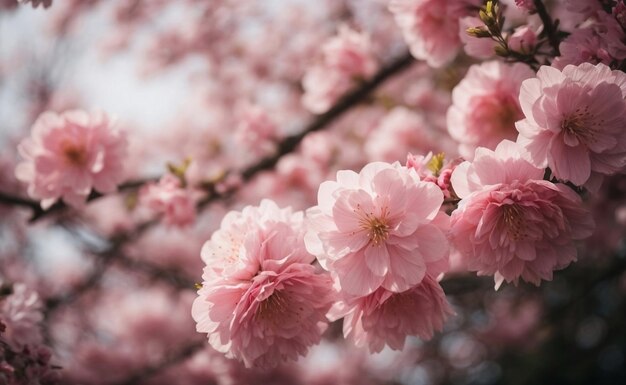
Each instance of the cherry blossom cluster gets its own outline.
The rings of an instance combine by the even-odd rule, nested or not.
[[[51,352],[43,343],[41,324],[43,320],[42,305],[37,293],[31,290],[21,283],[11,285],[0,280],[1,293],[0,294],[0,380],[4,384],[10,385],[27,384],[40,384],[45,385],[58,383],[58,371],[51,362]]]
[[[98,42],[99,53],[108,58],[143,47],[138,72],[152,80],[192,68],[181,109],[161,130],[137,131],[129,118],[118,121],[71,94],[47,89],[54,83],[35,79],[27,88],[40,91],[26,114],[30,131],[10,140],[17,150],[0,157],[0,383],[120,384],[381,383],[437,383],[449,368],[457,377],[470,376],[472,367],[515,351],[537,348],[560,326],[537,330],[555,318],[541,290],[580,265],[606,267],[626,235],[626,6],[623,0],[418,0],[299,2],[275,8],[251,1],[103,1],[0,0],[0,9],[15,10],[17,3],[46,8],[55,37],[76,36],[88,23],[110,17],[115,28]],[[593,313],[583,319],[575,337],[585,345],[584,331],[604,316]],[[464,298],[447,285],[464,279],[476,286]],[[21,81],[4,75],[11,64],[0,60],[0,80]],[[397,362],[386,371],[378,368],[390,356]],[[611,333],[608,321],[596,334]],[[623,283],[612,290],[624,297]],[[169,22],[181,14],[185,22]]]

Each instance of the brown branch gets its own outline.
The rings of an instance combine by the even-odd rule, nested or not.
[[[557,23],[554,23],[545,6],[542,0],[533,0],[536,12],[539,16],[544,26],[544,32],[547,37],[550,44],[555,52],[556,56],[560,56],[559,44],[560,46],[560,40],[558,36],[558,32]]]
[[[11,206],[15,206],[28,208],[34,211],[43,211],[41,208],[39,203],[33,200],[16,196],[11,194],[0,191],[0,204]]]
[[[410,54],[406,53],[381,70],[370,80],[364,82],[357,88],[343,97],[327,112],[320,115],[304,128],[299,134],[287,137],[278,145],[279,149],[275,155],[266,158],[244,170],[241,174],[244,181],[248,181],[261,172],[273,168],[281,157],[295,150],[304,137],[308,134],[326,127],[333,121],[354,106],[363,101],[381,84],[390,77],[409,67],[415,61]],[[148,274],[154,278],[167,282],[178,288],[193,288],[193,283],[181,275],[163,269],[156,265],[143,261],[137,261],[124,255],[122,249],[125,244],[137,238],[146,231],[158,224],[160,220],[151,220],[140,224],[131,232],[123,234],[112,240],[110,249],[96,255],[100,258],[112,259],[131,269],[135,268]],[[79,297],[83,293],[96,286],[102,276],[102,272],[94,271],[82,283],[76,286],[79,290],[78,295],[68,293],[56,298],[51,298],[47,301],[51,311],[63,304],[69,304]],[[197,206],[198,210],[202,210],[211,202],[229,197],[237,191],[239,187],[233,187],[223,192],[216,191],[214,183],[206,187],[209,192],[207,198],[199,202]],[[63,204],[59,202],[59,207],[54,209],[54,206],[37,217],[33,217],[31,221],[39,219],[54,210],[61,210]],[[136,188],[142,184],[134,184],[126,188]],[[97,195],[88,200],[98,199],[101,195]]]
[[[310,133],[324,128],[333,121],[352,107],[366,100],[371,93],[387,79],[396,74],[409,67],[415,61],[409,53],[405,53],[390,64],[382,69],[371,79],[364,82],[357,88],[345,95],[329,110],[325,113],[320,115],[302,130],[297,134],[285,138],[279,143],[277,154],[263,159],[258,163],[244,170],[241,174],[242,180],[247,181],[261,171],[268,170],[274,167],[281,157],[295,150],[304,137]]]
[[[294,151],[308,133],[323,129],[351,108],[367,99],[372,92],[385,81],[394,75],[409,67],[415,61],[409,53],[405,53],[380,70],[374,77],[361,83],[357,88],[346,94],[327,112],[318,116],[301,130],[298,134],[288,136],[278,143],[278,151],[271,156],[265,158],[243,170],[240,174],[241,178],[244,182],[250,180],[260,172],[272,169],[283,156]],[[210,202],[230,196],[237,190],[236,186],[222,193],[215,192],[215,184],[211,184],[206,187],[209,192],[208,197],[199,203],[200,210]],[[61,211],[68,206],[60,201],[47,210],[37,209],[30,221],[33,222],[52,213]],[[118,190],[122,191],[136,189],[145,183],[157,179],[153,178],[142,181],[132,182],[121,185]],[[87,202],[92,201],[104,196],[94,191],[89,195]],[[226,174],[237,174],[234,170]]]
[[[34,222],[44,217],[54,213],[61,212],[69,207],[69,206],[62,201],[59,201],[46,210],[41,209],[38,204],[38,209],[34,211],[33,215],[30,219],[30,222]],[[118,186],[118,192],[127,191],[132,191],[137,189],[147,183],[158,180],[158,178],[147,178],[138,180],[126,182]],[[89,202],[99,199],[105,195],[94,190],[92,190],[86,201]]]

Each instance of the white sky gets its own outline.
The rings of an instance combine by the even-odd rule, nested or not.
[[[184,102],[189,82],[184,68],[179,68],[176,72],[169,71],[148,80],[139,76],[139,61],[128,54],[116,55],[105,60],[98,46],[111,28],[110,22],[107,18],[108,13],[102,10],[81,26],[80,33],[70,46],[60,48],[66,53],[56,56],[61,59],[61,63],[45,63],[53,51],[55,44],[47,27],[51,16],[50,11],[23,6],[15,12],[0,15],[0,50],[1,62],[16,62],[15,69],[27,65],[34,65],[41,68],[55,68],[60,81],[60,88],[68,90],[79,97],[81,103],[87,110],[102,109],[124,121],[144,129],[148,132],[158,129],[173,118]],[[14,70],[8,68],[4,83],[0,85],[0,139],[23,124],[19,112],[23,106],[24,91],[20,88],[19,76],[15,76]],[[20,53],[35,54],[31,56],[15,56]],[[138,50],[130,50],[136,55]]]

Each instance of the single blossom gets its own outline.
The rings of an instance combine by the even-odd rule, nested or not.
[[[41,200],[41,205],[45,210],[59,199],[72,206],[77,207],[82,205],[93,188],[102,193],[109,193],[115,191],[118,184],[123,178],[123,166],[127,144],[125,135],[122,131],[115,129],[109,117],[103,113],[87,113],[83,111],[67,111],[60,114],[45,112],[34,123],[31,137],[24,139],[17,148],[25,161],[16,166],[16,178],[28,184],[28,194],[35,199]]]
[[[275,149],[278,136],[278,128],[264,109],[257,105],[245,103],[240,107],[239,116],[239,122],[234,131],[234,139],[244,150],[258,156],[268,154]]]
[[[343,25],[339,30],[338,35],[328,40],[322,47],[322,60],[307,69],[302,81],[304,92],[302,99],[304,106],[313,113],[322,113],[327,111],[331,105],[350,89],[354,85],[356,80],[368,78],[373,75],[377,68],[377,64],[374,57],[369,36],[351,29]]]
[[[4,325],[4,329],[0,333],[0,341],[7,343],[13,350],[20,351],[27,345],[34,346],[42,343],[43,339],[40,328],[40,323],[43,321],[42,308],[41,302],[37,293],[27,288],[26,285],[20,283],[12,285],[12,293],[5,297],[0,296],[0,323]]]
[[[152,210],[158,213],[164,214],[164,219],[167,224],[177,226],[186,226],[191,224],[195,221],[196,213],[196,195],[192,189],[183,187],[180,179],[172,174],[166,174],[156,183],[150,183],[140,190],[140,201]]]
[[[234,212],[226,216],[221,228],[203,248],[202,255],[207,265],[203,276],[204,282],[192,307],[192,315],[197,324],[197,331],[206,333],[212,347],[228,356],[242,360],[247,367],[274,367],[283,362],[296,359],[307,352],[309,347],[319,342],[328,322],[325,316],[334,298],[330,277],[311,264],[315,258],[305,250],[303,241],[302,212],[292,213],[290,209],[279,209],[274,202],[264,200],[259,207],[247,207],[241,212]]]
[[[471,159],[477,146],[494,149],[501,140],[506,139],[514,140],[518,133],[515,127],[515,122],[523,117],[518,98],[520,88],[523,81],[533,76],[534,72],[522,63],[508,64],[497,61],[492,61],[471,66],[466,76],[452,91],[452,98],[453,102],[447,113],[448,130],[453,139],[459,142],[459,154],[467,159]]]
[[[51,352],[46,346],[42,345],[43,339],[41,324],[43,320],[42,305],[37,293],[29,289],[22,283],[13,284],[12,286],[4,285],[0,277],[0,285],[4,290],[0,295],[0,383],[10,385],[33,384],[50,385],[57,384],[59,379],[59,372],[51,362]],[[10,287],[7,294],[4,289]]]
[[[390,291],[382,287],[367,296],[349,298],[337,303],[328,315],[332,319],[338,319],[344,316],[343,325],[344,337],[352,339],[357,347],[367,346],[370,352],[380,352],[386,345],[395,350],[402,350],[407,336],[417,336],[425,340],[432,338],[435,331],[441,331],[444,323],[448,316],[454,314],[439,283],[431,276],[427,274],[419,284],[405,291],[399,293]]]
[[[525,118],[515,124],[519,133],[518,142],[529,152],[532,162],[539,167],[550,167],[554,176],[561,180],[569,181],[579,186],[586,184],[596,186],[601,174],[608,175],[620,172],[626,164],[626,101],[626,74],[620,71],[613,71],[606,65],[584,63],[578,66],[568,65],[561,71],[552,67],[542,66],[538,72],[536,78],[526,80],[522,85],[520,93],[520,102]]]
[[[447,268],[448,244],[445,233],[449,217],[440,211],[444,196],[438,186],[431,183],[421,181],[415,171],[401,166],[397,163],[392,164],[376,162],[367,165],[358,173],[346,170],[337,172],[337,181],[326,181],[321,184],[318,193],[318,205],[307,211],[309,227],[305,240],[307,249],[317,257],[322,267],[336,274],[342,290],[352,295],[361,296],[370,294],[380,287],[395,292],[402,292],[421,282],[428,271],[435,277]]]
[[[517,283],[519,279],[539,285],[541,280],[551,280],[554,270],[563,269],[576,259],[576,250],[574,242],[590,236],[593,230],[593,223],[589,210],[584,207],[580,197],[568,186],[543,180],[544,170],[533,165],[522,156],[523,150],[515,143],[505,140],[493,151],[483,148],[477,148],[473,162],[464,162],[456,168],[452,175],[452,186],[461,200],[451,219],[451,238],[454,246],[460,253],[464,263],[470,271],[477,271],[479,275],[494,275],[497,287],[504,281]]]
[[[459,37],[459,18],[470,15],[470,10],[480,5],[482,1],[468,0],[392,0],[389,5],[390,11],[394,14],[395,20],[400,28],[413,56],[418,59],[427,61],[431,67],[441,67],[453,60],[461,46],[461,41]]]
[[[610,66],[617,65],[626,58],[626,36],[622,27],[616,19],[611,15],[602,12],[598,14],[598,20],[592,22],[584,28],[577,28],[567,37],[561,42],[559,47],[561,56],[554,59],[552,66],[561,70],[567,65],[578,65],[585,62],[593,64],[602,63]]]
[[[405,154],[410,151],[426,151],[433,147],[433,140],[431,137],[430,129],[423,116],[404,107],[396,107],[386,115],[369,135],[365,144],[365,151],[370,159],[391,162],[399,160],[399,156]]]

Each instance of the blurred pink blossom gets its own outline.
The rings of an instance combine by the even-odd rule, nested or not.
[[[401,30],[413,56],[418,59],[427,61],[431,67],[441,67],[453,60],[456,56],[461,44],[459,36],[459,18],[469,15],[472,6],[478,7],[481,2],[474,0],[392,0],[388,7],[394,15],[395,19]]]
[[[555,68],[562,69],[568,64],[577,65],[587,62],[592,64],[601,63],[608,65],[613,65],[626,59],[626,36],[622,27],[615,18],[611,15],[602,12],[598,14],[597,21],[592,21],[576,29],[567,37],[562,41],[559,47],[561,56],[555,58],[552,64]]]
[[[42,309],[42,305],[37,293],[27,288],[24,284],[19,283],[12,285],[12,293],[4,298],[0,297],[0,322],[7,328],[2,332],[0,332],[0,339],[5,342],[13,349],[20,352],[25,346],[29,345],[34,346],[42,343],[43,339],[40,328],[40,324],[43,320]]]
[[[333,37],[322,46],[322,61],[309,68],[304,75],[302,82],[304,90],[302,101],[305,107],[313,113],[322,113],[327,111],[331,105],[352,87],[356,81],[370,77],[377,70],[377,64],[373,55],[370,39],[366,34],[355,31],[344,25],[340,27],[338,36]]]
[[[253,105],[246,103],[240,107],[240,120],[233,133],[235,142],[239,144],[243,149],[256,155],[267,155],[272,152],[275,148],[278,137],[278,128],[264,109],[257,105]]]
[[[479,146],[494,149],[501,140],[506,139],[514,140],[518,133],[515,128],[515,122],[523,117],[518,100],[520,86],[524,80],[533,77],[533,71],[522,63],[508,64],[497,61],[492,61],[471,66],[465,77],[452,91],[453,104],[448,110],[447,116],[448,130],[450,134],[459,144],[459,154],[469,160],[473,158],[474,150]]]
[[[365,144],[365,150],[369,158],[373,161],[381,161],[392,162],[400,160],[409,151],[424,152],[432,149],[433,145],[431,130],[424,119],[421,115],[404,107],[394,107],[380,122],[376,128],[367,136],[367,140]]]
[[[183,187],[181,181],[178,177],[171,174],[166,174],[156,183],[151,183],[143,187],[140,192],[140,201],[155,212],[164,214],[165,223],[170,225],[183,227],[191,224],[195,221],[196,215],[196,203],[198,196],[192,189]]]
[[[72,206],[81,207],[93,188],[102,193],[109,193],[115,191],[118,183],[124,178],[124,158],[126,154],[126,135],[113,127],[113,123],[105,113],[87,113],[83,111],[74,110],[58,114],[51,112],[44,112],[33,125],[31,137],[24,139],[17,148],[25,161],[16,166],[16,175],[19,180],[28,184],[28,193],[32,198],[40,200],[42,208],[47,209],[59,199]]]
[[[520,8],[525,10],[529,12],[534,12],[535,10],[535,6],[533,0],[515,0],[515,4]]]

